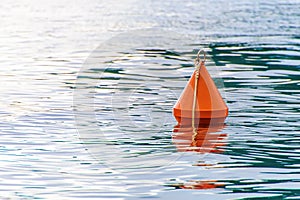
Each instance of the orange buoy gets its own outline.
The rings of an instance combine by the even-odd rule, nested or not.
[[[223,123],[225,119],[228,115],[228,108],[225,103],[215,84],[205,66],[205,52],[200,50],[195,61],[196,70],[194,72],[188,82],[180,97],[175,105],[173,109],[173,113],[178,123],[184,126],[187,125],[198,126]],[[204,54],[204,58],[202,61],[199,55],[202,51]]]

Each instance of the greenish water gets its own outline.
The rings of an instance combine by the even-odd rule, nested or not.
[[[1,135],[0,152],[0,198],[8,199],[164,199],[300,199],[300,147],[299,143],[300,93],[300,28],[299,1],[205,1],[136,1],[124,0],[109,4],[103,1],[84,2],[80,1],[5,1],[0,6],[1,15],[0,46]],[[200,151],[181,151],[181,148],[190,149],[190,138],[173,132],[176,122],[172,115],[172,108],[193,71],[193,60],[199,48],[204,48],[208,54],[207,67],[226,101],[230,111],[224,127],[206,134]]]

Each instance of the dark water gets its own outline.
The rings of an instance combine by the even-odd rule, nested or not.
[[[0,195],[2,199],[141,199],[300,199],[300,139],[298,134],[300,130],[300,89],[300,26],[300,1],[200,1],[125,1],[110,3],[102,1],[25,1],[3,2],[0,6],[1,25],[0,36],[1,115]],[[190,138],[173,132],[176,122],[172,115],[172,108],[194,69],[193,60],[199,48],[204,48],[208,54],[207,67],[220,90],[230,110],[225,126],[215,130],[202,130],[206,135],[201,140],[200,151],[190,150]]]

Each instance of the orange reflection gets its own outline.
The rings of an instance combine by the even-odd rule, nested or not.
[[[225,185],[226,184],[218,183],[217,180],[208,180],[206,181],[191,181],[181,185],[182,186],[178,186],[182,189],[210,189],[224,187]]]
[[[172,139],[173,143],[176,145],[178,152],[195,152],[204,154],[205,153],[223,153],[224,150],[221,147],[226,145],[227,134],[220,131],[225,127],[224,121],[221,123],[213,123],[194,129],[189,126],[185,126],[181,124],[178,124],[174,127]],[[181,183],[173,186],[183,189],[210,189],[224,187],[225,185],[220,182],[216,180],[191,180],[184,183]],[[199,163],[195,166],[212,166],[211,164]]]
[[[226,145],[225,139],[227,138],[227,134],[225,133],[220,133],[220,131],[224,128],[224,124],[220,124],[209,127],[203,128],[198,128],[194,131],[192,127],[183,127],[179,124],[174,127],[172,139],[174,144],[175,144],[179,152],[192,151],[202,153],[222,153],[223,151],[224,150],[218,148]]]

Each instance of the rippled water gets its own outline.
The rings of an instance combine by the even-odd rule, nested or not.
[[[300,147],[299,143],[300,93],[300,28],[300,1],[208,1],[116,1],[110,4],[103,1],[28,1],[4,1],[0,6],[0,51],[1,101],[0,108],[2,141],[0,145],[0,195],[2,199],[90,199],[137,199],[141,198],[172,199],[300,199]],[[172,108],[194,69],[193,62],[198,48],[205,48],[209,56],[207,67],[226,101],[230,111],[225,126],[214,129],[202,129],[203,137],[199,136],[200,149],[192,147],[190,135],[175,131],[176,122],[172,115]]]

